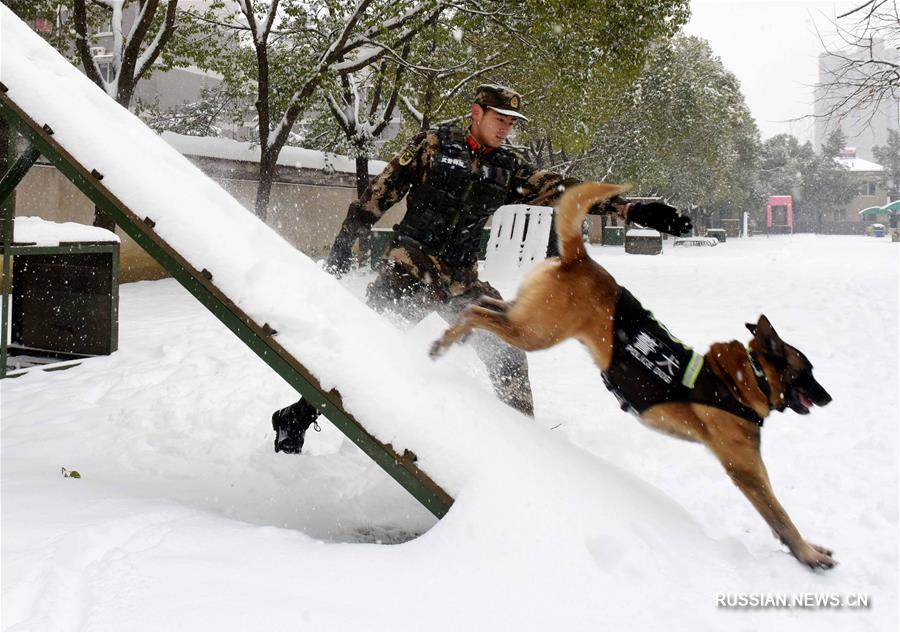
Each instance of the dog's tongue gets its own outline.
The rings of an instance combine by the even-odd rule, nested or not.
[[[798,395],[801,403],[806,409],[811,409],[813,406],[813,402],[805,392],[799,391]]]

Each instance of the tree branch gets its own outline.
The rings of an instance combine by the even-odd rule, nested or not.
[[[146,72],[154,63],[159,56],[161,52],[173,35],[176,27],[177,4],[179,0],[169,0],[164,21],[157,33],[154,39],[144,52],[138,59],[136,63],[136,69],[134,73],[134,83],[141,79]]]
[[[106,89],[106,83],[101,74],[98,66],[90,50],[89,37],[87,31],[87,21],[85,0],[75,0],[73,15],[76,33],[75,44],[87,77],[105,91]]]

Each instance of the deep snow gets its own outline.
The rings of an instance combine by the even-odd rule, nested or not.
[[[578,628],[891,628],[897,626],[897,245],[872,238],[761,238],[704,249],[673,249],[661,257],[626,256],[615,248],[594,252],[680,338],[703,350],[712,340],[749,337],[742,326],[764,310],[784,337],[808,353],[836,402],[809,417],[777,416],[765,428],[765,454],[776,490],[805,537],[834,548],[841,567],[816,575],[793,562],[703,449],[654,435],[617,410],[583,351],[573,342],[532,357],[538,419],[530,421],[495,400],[471,352],[461,348],[435,364],[424,353],[443,325],[434,318],[404,333],[362,305],[363,274],[339,283],[290,246],[90,82],[1,5],[3,80],[11,97],[89,169],[98,169],[108,187],[198,269],[209,269],[218,288],[256,320],[278,329],[278,339],[328,387],[337,386],[349,411],[383,441],[416,451],[420,465],[458,501],[439,524],[327,425],[302,458],[272,454],[269,414],[294,398],[287,386],[169,280],[122,288],[120,352],[59,373],[37,372],[2,383],[2,626],[11,629]],[[867,593],[873,602],[866,610],[773,611],[717,609],[718,592]],[[83,479],[61,478],[61,467],[80,470]],[[509,295],[517,279],[493,279]]]
[[[743,324],[765,311],[784,338],[806,352],[835,402],[808,415],[774,414],[766,423],[762,448],[776,492],[807,539],[833,548],[840,565],[827,573],[811,573],[793,560],[704,448],[657,435],[617,409],[585,352],[575,342],[530,355],[537,421],[515,418],[507,454],[482,454],[484,446],[468,445],[483,467],[468,480],[450,513],[439,523],[328,424],[308,441],[307,456],[273,455],[270,411],[294,398],[288,387],[170,279],[122,286],[120,352],[62,372],[38,372],[2,382],[2,553],[4,629],[377,629],[457,628],[631,629],[891,629],[897,627],[898,247],[882,238],[795,236],[731,241],[714,248],[667,249],[662,256],[628,256],[619,248],[592,247],[591,252],[680,338],[703,351],[712,340],[749,339]],[[725,609],[715,606],[718,593],[868,594],[869,609]],[[490,386],[474,354],[462,347],[440,361],[447,381],[485,411],[476,424],[503,432],[506,419],[492,416]],[[401,336],[422,355],[442,324],[435,318]],[[407,392],[427,422],[435,404],[413,388]],[[368,275],[358,272],[344,282],[360,298]],[[505,294],[513,294],[518,278],[492,279]],[[62,466],[82,472],[79,481],[61,477]],[[360,362],[373,363],[361,349]]]

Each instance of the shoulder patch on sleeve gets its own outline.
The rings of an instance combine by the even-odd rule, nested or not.
[[[424,138],[424,135],[420,133],[413,137],[400,154],[398,160],[399,164],[403,166],[407,165],[412,162]]]
[[[416,148],[409,144],[403,151],[400,155],[398,160],[400,165],[408,165],[412,161],[415,156]]]

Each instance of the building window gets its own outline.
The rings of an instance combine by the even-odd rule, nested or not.
[[[97,30],[94,35],[94,37],[108,36],[113,34],[112,21],[112,17],[108,16],[103,18],[103,22],[99,26]]]
[[[98,64],[101,75],[105,83],[110,83],[114,77],[114,74],[112,68],[112,64],[107,62],[100,62]]]
[[[101,76],[106,83],[108,83],[114,79],[115,75],[112,63],[112,55],[108,54],[102,54],[94,56],[94,59],[98,67]]]
[[[877,183],[874,181],[862,181],[859,186],[859,195],[864,196],[875,196],[876,194]]]

